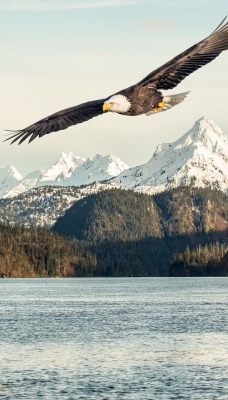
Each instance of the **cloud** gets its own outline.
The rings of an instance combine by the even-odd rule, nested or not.
[[[139,1],[135,0],[63,0],[38,0],[40,1],[34,0],[0,0],[0,10],[11,11],[58,11],[62,10],[85,9],[93,8],[110,7],[121,6],[126,5],[130,5]]]
[[[152,19],[145,21],[143,25],[147,28],[153,30],[169,30],[173,28],[173,25],[171,21],[165,20]]]

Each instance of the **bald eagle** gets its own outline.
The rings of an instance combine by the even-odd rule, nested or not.
[[[44,118],[33,124],[23,129],[14,131],[10,130],[10,136],[5,140],[12,140],[11,144],[17,141],[21,144],[25,139],[29,138],[29,142],[33,141],[36,137],[41,137],[47,134],[68,128],[70,126],[82,123],[92,118],[107,112],[113,112],[128,116],[135,116],[143,114],[150,115],[167,110],[183,101],[188,92],[174,95],[168,95],[164,96],[160,90],[174,89],[183,79],[196,70],[214,59],[223,51],[228,49],[228,23],[225,17],[218,27],[208,37],[194,45],[177,56],[145,77],[140,82],[103,99],[88,102],[62,110]]]

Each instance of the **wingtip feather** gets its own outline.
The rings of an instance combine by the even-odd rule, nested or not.
[[[226,15],[217,27],[212,33],[212,34],[219,30],[220,28],[225,26],[227,23],[225,25],[224,22],[226,21],[227,17]]]

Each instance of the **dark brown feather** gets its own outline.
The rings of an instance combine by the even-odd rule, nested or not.
[[[225,18],[212,34],[203,40],[188,49],[171,60],[148,75],[137,84],[145,86],[153,85],[158,89],[171,89],[175,87],[186,77],[193,72],[214,59],[224,50],[228,50],[228,22],[225,23]]]
[[[102,107],[105,99],[88,102],[72,107],[65,109],[51,115],[40,120],[24,129],[15,131],[10,131],[10,136],[5,140],[11,140],[12,138],[11,144],[17,141],[19,145],[30,136],[29,143],[37,137],[41,137],[47,134],[61,130],[66,129],[71,126],[84,122],[103,113]]]

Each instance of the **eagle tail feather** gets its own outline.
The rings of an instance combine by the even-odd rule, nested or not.
[[[145,114],[145,115],[149,116],[161,111],[166,111],[170,109],[183,101],[189,93],[189,91],[187,92],[185,92],[173,95],[165,96],[164,95],[162,103],[165,104],[161,106],[163,107],[159,107],[159,105],[156,107],[155,107],[150,111]]]

